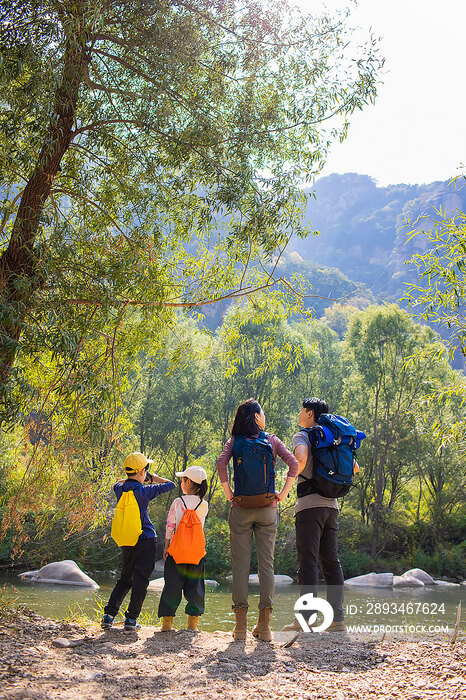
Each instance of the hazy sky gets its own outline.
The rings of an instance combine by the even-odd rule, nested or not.
[[[336,144],[333,148],[323,174],[353,172],[371,175],[382,185],[401,183],[426,183],[436,180],[444,180],[460,173],[460,165],[466,162],[466,51],[466,0],[359,0],[358,6],[352,13],[352,23],[364,27],[371,27],[375,35],[382,37],[381,52],[386,58],[383,80],[376,103],[353,115],[348,138],[343,144]],[[320,0],[294,0],[312,13],[323,4]],[[343,0],[325,0],[327,7],[344,8],[348,3]]]

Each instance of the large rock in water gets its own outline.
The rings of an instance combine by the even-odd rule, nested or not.
[[[372,573],[351,578],[344,581],[344,584],[348,586],[375,587],[392,587],[393,583],[393,573],[378,573],[370,572]]]
[[[294,580],[290,577],[286,575],[275,575],[274,578],[276,586],[285,585],[289,585],[294,583]],[[249,584],[254,585],[259,585],[259,578],[258,574],[249,574]],[[230,575],[225,578],[230,582],[232,581],[232,575]]]
[[[414,568],[405,572],[402,576],[405,577],[413,577],[419,580],[426,585],[435,585],[434,579],[427,573],[423,570],[418,568]]]
[[[408,587],[413,588],[420,587],[424,587],[425,584],[419,579],[406,573],[401,576],[393,576],[393,587]]]
[[[275,583],[276,586],[287,585],[293,584],[294,582],[292,578],[286,575],[274,575]],[[249,574],[249,583],[253,585],[259,585],[259,574]]]
[[[52,584],[57,584],[88,587],[96,589],[100,587],[96,582],[82,571],[74,561],[70,560],[64,560],[60,562],[53,562],[35,571],[26,572],[20,575],[21,579],[33,582]]]
[[[148,586],[148,590],[155,591],[162,591],[164,587],[164,577],[159,577],[161,578],[154,579],[150,581]],[[220,584],[216,580],[212,580],[206,579],[205,584],[206,588],[217,588]]]

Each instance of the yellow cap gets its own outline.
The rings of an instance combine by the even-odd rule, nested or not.
[[[143,454],[139,452],[133,452],[126,457],[124,461],[124,468],[127,475],[133,475],[139,472],[143,469],[149,464],[153,463],[153,460],[149,459]]]

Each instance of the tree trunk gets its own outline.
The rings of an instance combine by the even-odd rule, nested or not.
[[[379,526],[378,517],[379,517],[374,504],[373,516],[372,523],[371,550],[371,559],[375,560],[378,552],[379,542]]]
[[[84,38],[75,35],[70,38],[63,57],[63,71],[61,83],[56,92],[53,112],[47,133],[34,170],[23,192],[8,246],[0,257],[0,298],[4,308],[0,328],[1,347],[0,352],[0,383],[7,382],[17,351],[19,339],[25,322],[25,318],[34,296],[44,282],[37,270],[38,255],[34,249],[45,205],[50,195],[54,178],[60,170],[60,164],[72,140],[79,90],[88,62],[88,52]]]

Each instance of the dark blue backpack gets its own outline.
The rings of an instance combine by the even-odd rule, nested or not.
[[[234,442],[232,451],[234,470],[234,494],[237,504],[243,507],[261,507],[270,505],[275,497],[275,478],[273,449],[266,432],[261,431],[257,437],[234,436]]]
[[[311,445],[313,461],[313,475],[311,479],[304,477],[305,481],[298,484],[297,491],[298,498],[313,493],[317,493],[328,498],[337,498],[346,495],[353,485],[354,462],[356,457],[356,452],[366,435],[362,432],[355,429],[345,417],[332,414],[321,414],[318,420],[318,426],[301,430],[307,433]]]

